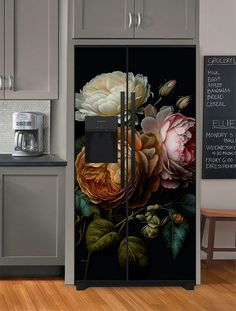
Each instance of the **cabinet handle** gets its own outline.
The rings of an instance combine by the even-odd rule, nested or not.
[[[136,118],[135,109],[135,92],[131,92],[131,181],[133,186],[135,183],[136,178],[135,165],[136,165],[135,162],[135,116]]]
[[[128,15],[129,17],[128,29],[129,28],[131,28],[132,24],[132,14],[130,11]]]
[[[4,76],[0,75],[0,90],[3,90],[3,77]]]
[[[125,138],[125,92],[121,92],[120,95],[121,113],[121,149],[120,154],[121,152],[120,158],[121,172],[120,177],[121,175],[121,188],[124,189],[125,187],[125,146],[124,142]]]
[[[140,12],[137,13],[138,17],[138,22],[137,27],[140,28],[142,20]]]
[[[14,90],[13,79],[13,78],[10,74],[8,78],[9,82],[9,90],[12,91]]]

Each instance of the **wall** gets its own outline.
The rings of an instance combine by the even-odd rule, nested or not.
[[[200,0],[200,69],[200,89],[201,91],[200,98],[203,98],[202,89],[203,91],[203,55],[236,55],[236,0]],[[229,209],[236,209],[236,180],[201,180],[201,206],[206,208]],[[236,229],[236,222],[221,222],[217,224],[215,245],[218,247],[235,247]],[[215,253],[214,258],[217,259],[236,258],[236,253]],[[205,257],[204,253],[201,257]],[[206,238],[206,233],[204,239]]]
[[[44,153],[50,153],[50,100],[40,101],[30,101],[16,100],[8,101],[0,100],[0,134],[1,132],[0,141],[0,154],[5,154],[12,153],[14,142],[14,138],[12,126],[12,116],[13,112],[29,112],[31,111],[40,112],[44,114]]]

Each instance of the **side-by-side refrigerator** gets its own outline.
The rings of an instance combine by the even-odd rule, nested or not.
[[[76,46],[75,51],[75,237],[75,284],[79,290],[91,286],[139,286],[178,285],[190,289],[194,287],[196,278],[196,219],[195,215],[196,197],[196,141],[195,137],[196,125],[195,115],[196,69],[196,50],[194,46]]]

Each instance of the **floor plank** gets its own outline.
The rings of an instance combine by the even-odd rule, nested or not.
[[[63,280],[59,279],[8,279],[0,280],[0,311],[95,311],[193,311],[236,311],[236,261],[217,261],[212,269],[207,269],[203,263],[202,268],[202,284],[196,287],[194,291],[188,291],[182,288],[177,287],[137,288],[89,288],[84,291],[76,291],[74,286],[64,284]]]

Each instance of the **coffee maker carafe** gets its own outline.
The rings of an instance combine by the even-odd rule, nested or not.
[[[14,141],[14,149],[12,155],[15,156],[37,156],[43,153],[43,114],[38,112],[14,112],[13,115],[13,119]]]

